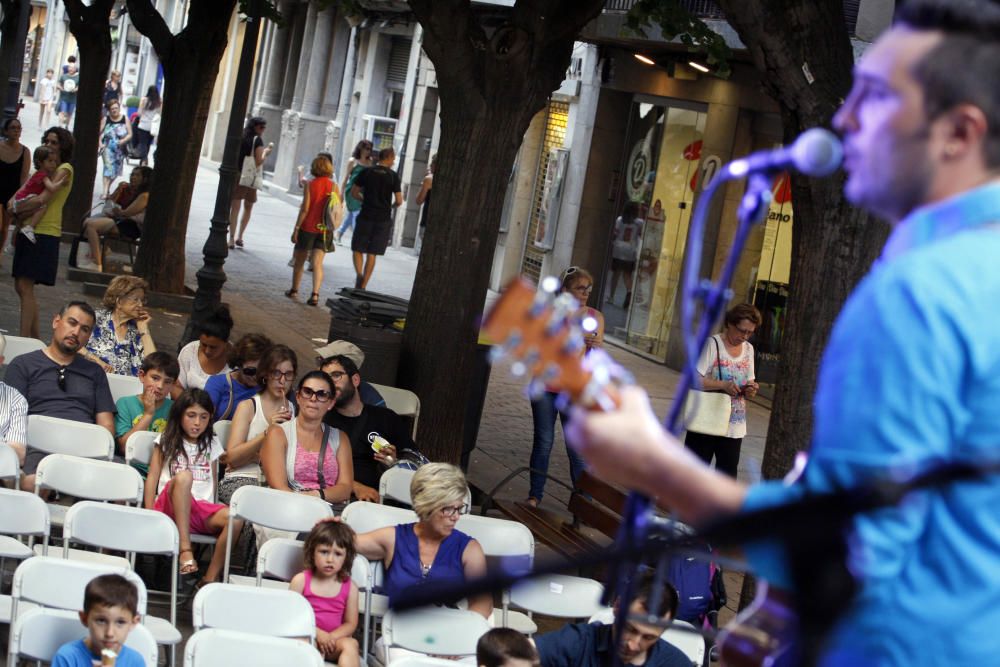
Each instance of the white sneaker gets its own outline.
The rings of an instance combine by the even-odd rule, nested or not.
[[[35,243],[37,242],[36,236],[34,230],[28,226],[23,226],[19,231],[19,233],[25,236],[30,242]]]

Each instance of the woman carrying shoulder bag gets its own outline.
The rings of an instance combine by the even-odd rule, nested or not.
[[[742,441],[746,433],[746,399],[755,396],[759,388],[755,380],[753,347],[748,341],[762,321],[759,311],[751,304],[739,304],[726,312],[722,333],[713,335],[707,340],[695,367],[702,378],[702,383],[704,391],[722,391],[731,397],[731,408],[728,432],[725,436],[688,431],[685,440],[685,445],[708,465],[715,459],[717,470],[736,478]]]

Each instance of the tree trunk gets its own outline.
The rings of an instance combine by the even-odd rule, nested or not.
[[[465,412],[463,399],[471,393],[475,346],[497,239],[505,187],[516,153],[530,122],[565,76],[575,35],[603,8],[603,0],[518,0],[507,23],[488,36],[478,24],[467,0],[410,0],[410,5],[424,29],[424,49],[435,66],[441,104],[441,137],[435,179],[435,223],[427,228],[416,274],[404,336],[399,380],[422,398],[421,448],[432,460],[458,462],[461,455]]]
[[[136,261],[135,272],[147,280],[154,291],[180,293],[184,291],[186,233],[190,206],[213,89],[218,74],[220,61],[227,44],[228,30],[236,0],[196,0],[192,2],[186,27],[176,36],[170,34],[159,15],[148,0],[127,0],[136,27],[150,38],[161,60],[164,72],[163,112],[155,156],[155,173],[146,215],[143,238]]]
[[[19,27],[22,20],[22,10],[30,14],[31,10],[29,3],[24,0],[0,0],[0,6],[3,12],[3,20],[0,24],[0,34],[2,38],[0,42],[0,83],[4,91],[4,98],[3,105],[6,113],[13,110],[15,116],[18,111],[17,106],[18,98],[14,89],[9,88],[9,80],[14,73],[14,69],[22,63],[22,55],[25,45],[24,40],[19,39]],[[20,82],[20,74],[18,70],[17,78]],[[9,98],[14,94],[14,100]]]
[[[103,115],[103,89],[111,59],[110,14],[115,0],[96,0],[88,6],[83,4],[81,0],[64,0],[69,20],[69,28],[77,41],[80,53],[79,64],[79,84],[73,130],[75,141],[73,164],[74,170],[74,180],[72,189],[64,206],[62,217],[64,231],[78,232],[81,228],[83,219],[92,207],[94,184],[96,178],[100,120]]]

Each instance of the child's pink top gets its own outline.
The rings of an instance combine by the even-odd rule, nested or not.
[[[19,201],[29,196],[35,196],[40,195],[45,191],[44,179],[49,175],[41,170],[35,172],[15,194],[15,200]]]
[[[325,597],[314,594],[311,589],[312,571],[304,570],[305,582],[303,594],[314,610],[317,628],[327,632],[331,632],[342,625],[346,608],[351,585],[350,579],[343,582],[339,593],[333,597]]]

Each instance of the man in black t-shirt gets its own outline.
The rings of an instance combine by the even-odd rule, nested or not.
[[[380,150],[378,162],[375,166],[362,171],[357,177],[351,190],[351,196],[362,201],[362,206],[359,212],[351,245],[356,276],[355,288],[365,289],[373,272],[377,256],[384,254],[388,244],[392,228],[392,207],[402,205],[401,180],[399,174],[391,169],[396,155],[392,147]]]
[[[362,403],[358,389],[361,382],[361,377],[357,367],[348,356],[336,355],[327,360],[324,370],[328,368],[336,389],[334,409],[327,412],[324,422],[347,433],[351,444],[354,470],[354,481],[353,494],[361,501],[379,502],[378,487],[382,472],[398,459],[397,450],[415,449],[409,425],[405,419],[386,407],[375,406]]]

